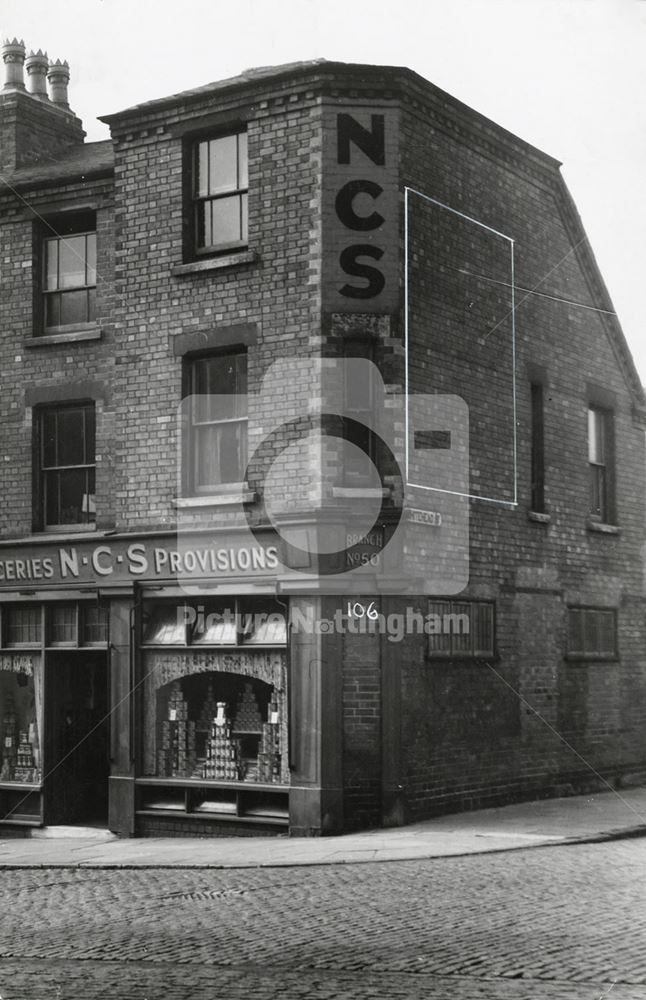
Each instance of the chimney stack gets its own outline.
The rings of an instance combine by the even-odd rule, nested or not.
[[[59,159],[83,144],[85,134],[81,122],[68,106],[69,64],[64,60],[49,61],[46,53],[40,49],[31,51],[25,62],[25,46],[23,41],[15,38],[3,42],[0,48],[5,69],[4,85],[0,84],[0,172],[9,173],[34,164]],[[25,68],[27,85],[24,78]]]
[[[5,67],[5,80],[3,89],[5,92],[10,91],[25,91],[23,73],[23,69],[25,58],[25,46],[24,41],[15,38],[12,40],[7,39],[3,42],[2,49],[2,56]]]
[[[49,85],[49,97],[51,101],[55,106],[69,110],[68,95],[68,87],[70,76],[69,64],[65,61],[58,60],[49,63],[47,78]]]
[[[48,57],[46,53],[39,49],[38,52],[31,51],[25,62],[25,67],[27,72],[28,88],[28,92],[34,97],[42,101],[49,101],[47,90]]]

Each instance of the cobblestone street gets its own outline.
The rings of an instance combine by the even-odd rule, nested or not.
[[[342,998],[395,997],[472,1000],[642,1000],[646,997],[646,839],[420,861],[275,869],[215,870],[191,869],[105,870],[52,869],[4,870],[1,877],[0,988],[1,1000],[72,1000],[101,997],[157,1000],[161,998]]]

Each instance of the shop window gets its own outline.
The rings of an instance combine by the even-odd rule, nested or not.
[[[42,287],[43,309],[42,333],[49,334],[77,327],[85,327],[94,322],[96,315],[96,224],[93,212],[68,218],[57,217],[48,224],[42,247],[43,271]]]
[[[609,524],[614,522],[614,424],[612,411],[591,405],[588,409],[588,450],[590,495],[589,510],[591,518]]]
[[[227,781],[231,782],[280,783],[284,774],[285,721],[283,697],[267,682],[234,674],[209,671],[182,677],[162,686],[156,693],[154,719],[148,716],[146,775],[163,778]]]
[[[41,664],[38,658],[5,656],[0,658],[0,783],[38,784],[42,780],[41,741],[42,708],[43,689]]]
[[[578,607],[570,607],[568,611],[568,637],[567,648],[569,657],[580,659],[614,659],[617,655],[617,626],[616,611],[612,609],[605,609]]]
[[[144,609],[143,645],[148,646],[247,646],[284,646],[288,637],[284,610],[278,605],[264,599],[232,599],[227,603],[208,600],[189,605],[163,604],[151,605],[147,602]]]
[[[189,362],[190,398],[190,439],[188,446],[190,457],[189,489],[195,494],[206,493],[228,484],[239,484],[245,482],[247,462],[247,353],[237,353],[196,358]]]
[[[495,654],[494,602],[476,601],[431,601],[429,605],[429,617],[426,627],[428,635],[428,652],[431,657],[475,658],[492,658]]]
[[[40,432],[38,482],[41,526],[46,529],[74,525],[89,525],[95,523],[95,413],[94,404],[87,403],[48,408],[39,412],[39,428]]]
[[[199,140],[193,147],[193,198],[194,252],[198,256],[244,247],[248,241],[248,177],[247,134],[245,130],[232,134]]]
[[[2,616],[4,637],[3,644],[8,647],[25,646],[37,646],[41,644],[42,627],[41,614],[41,607],[37,605],[30,606],[5,606]]]

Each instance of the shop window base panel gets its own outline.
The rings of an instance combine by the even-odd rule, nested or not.
[[[43,808],[42,789],[40,785],[26,784],[22,785],[2,783],[0,787],[0,826],[6,827],[15,826],[43,826]]]
[[[195,783],[179,779],[144,778],[136,780],[138,800],[137,816],[164,818],[171,822],[189,821],[218,822],[254,825],[289,827],[289,787],[284,785],[246,784],[206,779]]]

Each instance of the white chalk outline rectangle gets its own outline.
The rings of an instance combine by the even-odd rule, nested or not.
[[[447,494],[499,504],[508,507],[518,507],[517,413],[516,362],[515,293],[514,256],[514,239],[471,217],[409,186],[404,186],[404,336],[405,358],[405,471],[406,485],[423,490]],[[409,430],[409,233],[409,194],[415,195],[509,242],[510,248],[512,348],[512,392],[513,426],[513,501],[442,489],[411,482],[409,478],[410,437]]]

